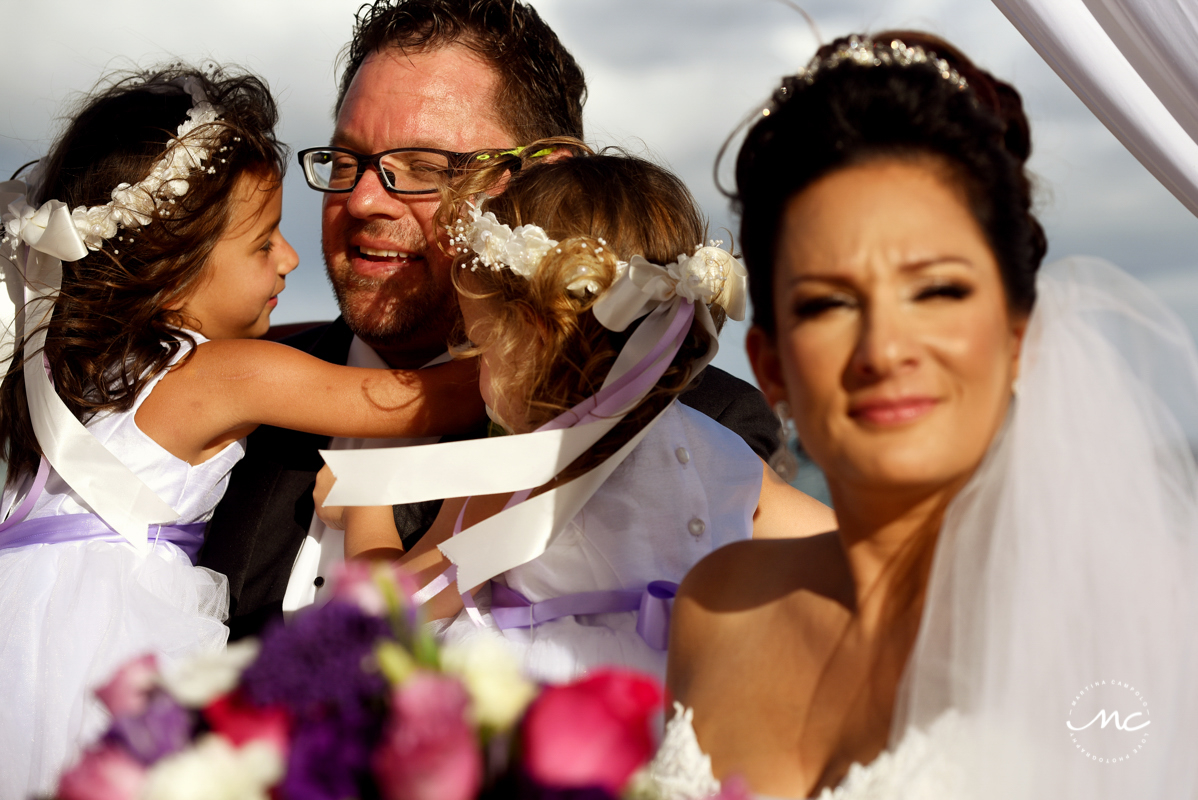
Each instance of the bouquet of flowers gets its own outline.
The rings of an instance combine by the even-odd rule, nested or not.
[[[591,800],[644,795],[635,777],[654,749],[650,721],[661,706],[662,692],[653,679],[625,671],[601,671],[571,684],[541,688],[526,681],[499,642],[484,640],[467,648],[439,647],[424,629],[411,602],[407,576],[393,567],[350,562],[335,582],[332,601],[266,633],[261,642],[243,641],[177,669],[161,672],[150,655],[128,663],[96,694],[112,713],[111,727],[59,781],[59,800],[346,800],[467,800],[474,797]]]

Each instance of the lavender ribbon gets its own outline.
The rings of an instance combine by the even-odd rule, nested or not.
[[[70,514],[23,520],[0,531],[0,550],[41,543],[50,544],[89,541],[99,541],[115,543],[128,543],[127,539],[108,525],[99,517],[92,514]],[[207,523],[199,522],[181,525],[151,525],[148,532],[149,542],[165,541],[176,545],[187,555],[193,565],[196,563]]]
[[[673,603],[679,584],[663,580],[650,582],[643,590],[610,590],[576,593],[534,603],[515,590],[498,583],[492,583],[492,617],[500,629],[527,628],[567,616],[638,611],[636,630],[643,640],[655,650],[664,651],[668,648],[670,616]]]

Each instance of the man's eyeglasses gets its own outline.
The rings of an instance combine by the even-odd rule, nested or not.
[[[319,191],[332,193],[351,192],[370,165],[380,174],[382,184],[390,192],[401,194],[422,194],[435,193],[476,155],[426,148],[400,148],[369,155],[363,155],[341,147],[308,148],[297,154],[309,187]]]
[[[369,166],[373,166],[380,176],[383,186],[390,192],[401,194],[428,194],[436,192],[459,172],[474,162],[483,162],[504,156],[519,156],[525,148],[521,147],[500,151],[491,150],[463,153],[427,148],[400,148],[366,156],[341,147],[324,147],[301,150],[297,155],[310,188],[329,193],[346,193],[352,191]],[[545,148],[529,157],[536,158],[550,154],[553,149]],[[520,163],[517,159],[513,164],[513,169],[519,169]]]

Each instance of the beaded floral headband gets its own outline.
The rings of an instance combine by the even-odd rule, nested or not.
[[[968,83],[946,60],[917,45],[909,46],[899,39],[894,39],[887,43],[876,42],[868,37],[851,35],[848,42],[826,56],[815,56],[805,67],[783,81],[778,93],[784,99],[796,82],[811,86],[818,74],[846,62],[865,67],[884,66],[910,67],[914,65],[927,64],[937,69],[942,78],[960,90],[968,89]],[[762,112],[768,117],[769,108]]]
[[[719,246],[723,242],[715,241],[706,246],[698,246],[693,254],[680,254],[675,262],[667,265],[656,265],[637,254],[627,262],[617,261],[618,276],[614,285],[598,300],[593,309],[602,324],[613,330],[622,330],[640,315],[675,297],[705,305],[717,303],[731,319],[744,319],[747,271],[737,259]],[[561,252],[560,244],[537,225],[521,225],[514,229],[498,221],[493,212],[482,212],[471,204],[468,222],[459,218],[450,229],[450,243],[460,251],[470,250],[476,255],[461,267],[473,270],[485,267],[495,270],[506,268],[527,279],[534,275],[545,257],[552,251]],[[576,297],[600,294],[599,283],[583,268],[567,284],[566,289]],[[602,253],[606,242],[598,238],[595,255]],[[625,284],[636,288],[635,292],[627,292]]]
[[[92,207],[78,206],[70,212],[70,220],[88,250],[99,250],[103,241],[116,236],[119,229],[133,229],[148,224],[156,211],[164,205],[172,205],[189,190],[188,177],[193,170],[201,169],[217,148],[223,129],[212,124],[220,118],[223,109],[209,102],[198,80],[189,76],[179,84],[192,98],[194,105],[187,113],[187,119],[178,126],[176,136],[145,179],[135,184],[120,183],[112,190],[110,203]],[[24,196],[8,206],[8,212],[1,217],[5,231],[2,242],[16,247],[21,242],[34,247],[40,239],[59,201],[51,200],[34,209]],[[208,166],[206,173],[215,174],[215,167]],[[164,208],[160,214],[169,216],[170,208]]]

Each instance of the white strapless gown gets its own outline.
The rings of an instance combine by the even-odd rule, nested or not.
[[[966,797],[966,787],[955,751],[960,747],[961,724],[958,716],[950,713],[937,720],[927,731],[911,730],[893,750],[885,752],[868,765],[854,764],[842,782],[836,788],[825,788],[815,800],[943,800]],[[665,800],[703,800],[719,793],[722,785],[712,774],[710,758],[700,748],[692,724],[692,711],[674,703],[675,714],[667,725],[659,751],[641,778],[650,794]],[[759,800],[782,800],[758,795]]]

